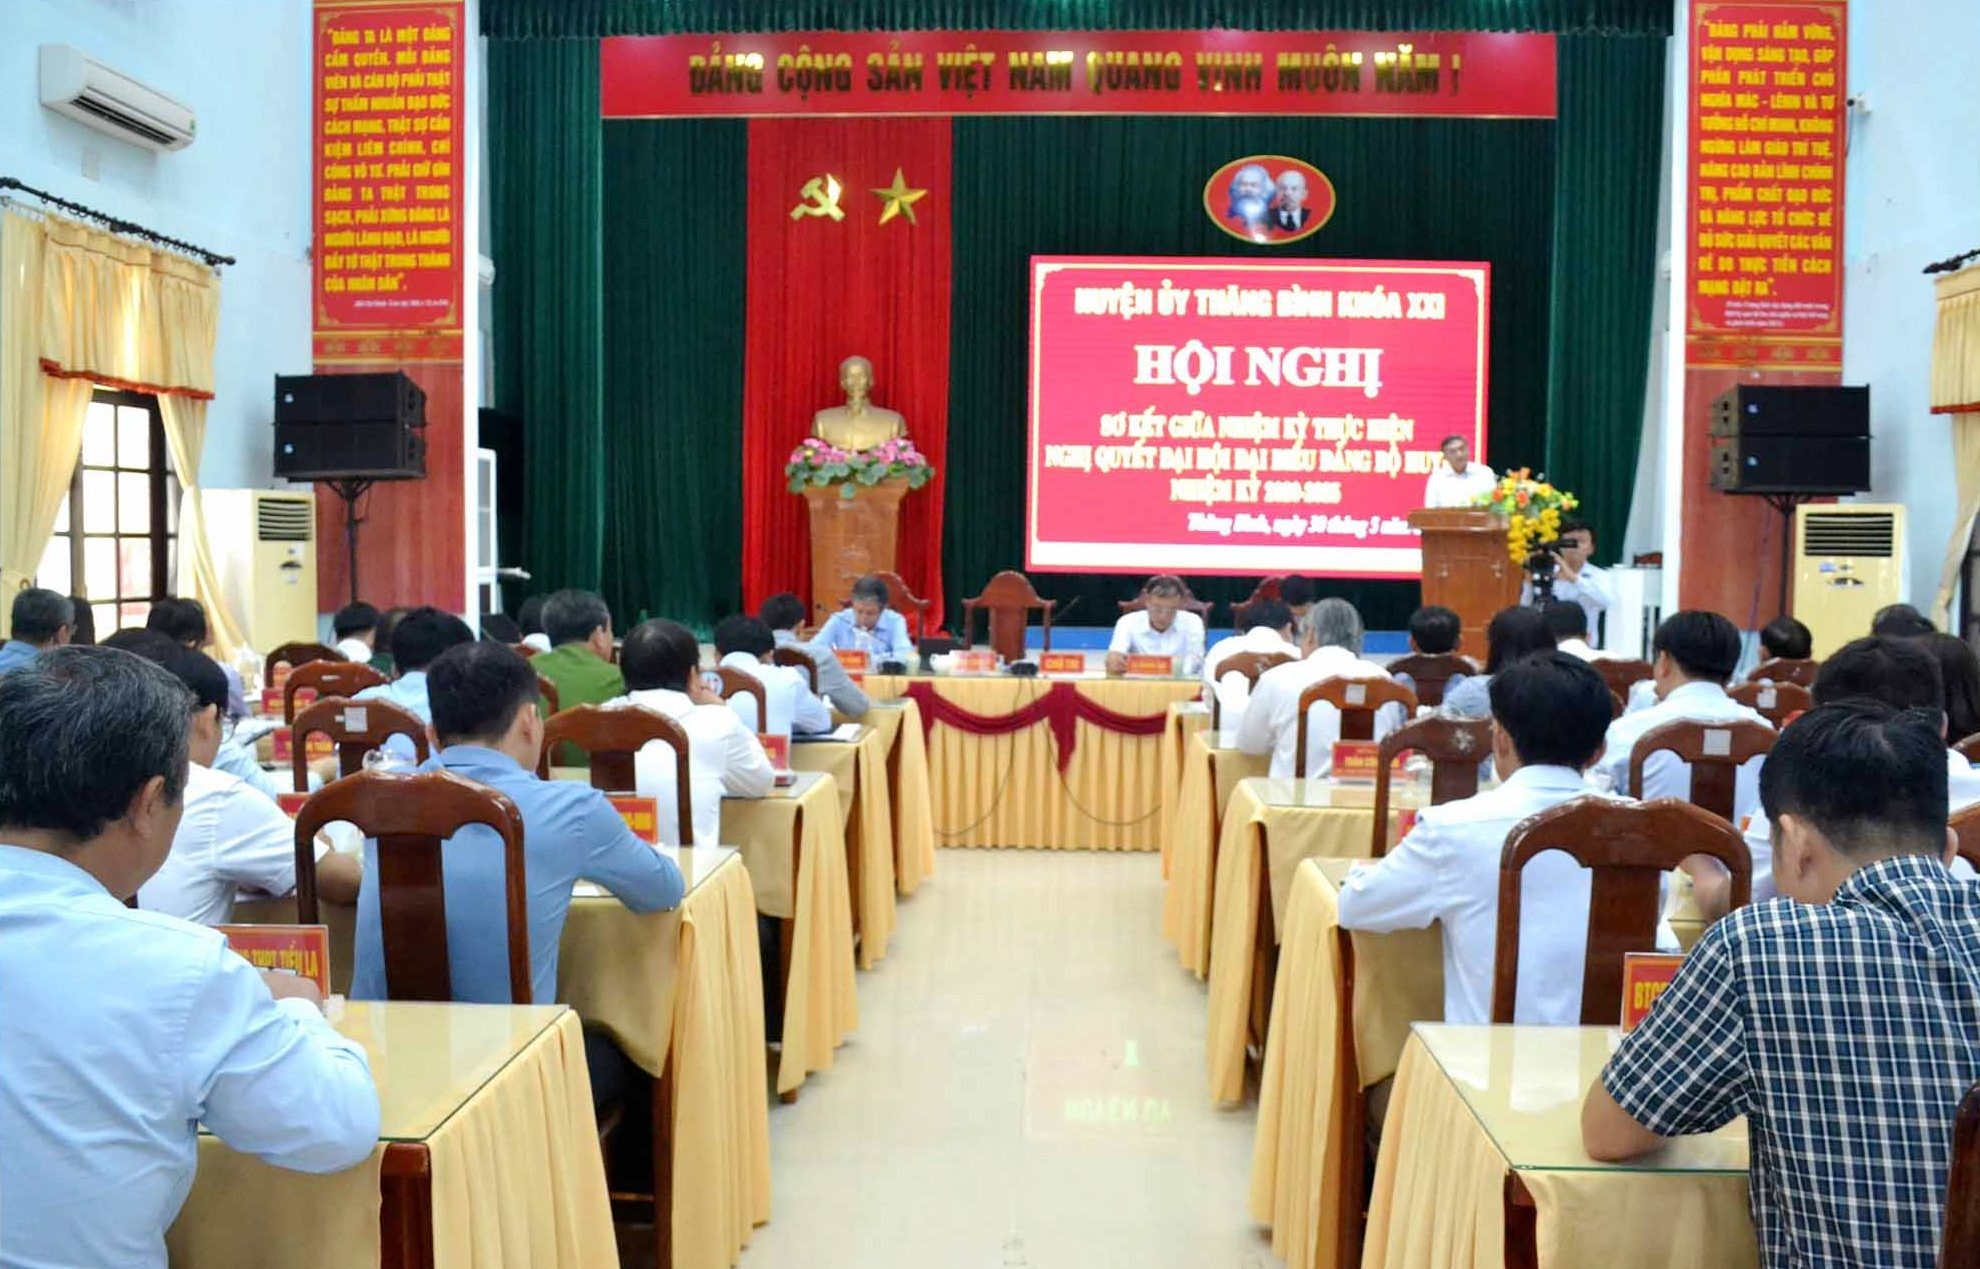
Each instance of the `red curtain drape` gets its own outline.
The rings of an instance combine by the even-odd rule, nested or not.
[[[815,411],[842,402],[836,374],[841,360],[857,353],[874,364],[874,403],[903,413],[912,440],[938,471],[937,479],[905,499],[897,571],[919,596],[932,600],[936,625],[942,612],[941,541],[949,366],[951,132],[947,118],[761,119],[750,123],[743,468],[744,504],[743,577],[746,602],[752,611],[770,594],[789,589],[809,597],[810,547],[804,500],[788,492],[782,470],[789,452],[808,434]],[[793,214],[808,181],[829,176],[838,179],[843,218]],[[927,192],[904,214],[880,224],[885,201],[872,191],[892,186],[897,169],[907,186]]]

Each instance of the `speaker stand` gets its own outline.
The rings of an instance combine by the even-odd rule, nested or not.
[[[347,479],[321,482],[346,503],[346,536],[350,602],[359,603],[358,530],[363,521],[357,510],[357,501],[366,494],[374,483],[373,479]]]
[[[1793,552],[1793,517],[1796,506],[1814,502],[1819,495],[1784,493],[1761,494],[1764,501],[1782,516],[1782,529],[1780,571],[1780,611],[1778,615],[1791,615],[1790,592]]]

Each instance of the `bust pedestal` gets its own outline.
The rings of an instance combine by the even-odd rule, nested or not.
[[[812,558],[811,615],[813,624],[821,623],[839,610],[854,582],[871,571],[896,571],[900,501],[909,488],[906,478],[895,477],[868,487],[853,483],[854,497],[843,497],[842,486],[807,487],[802,491],[809,508]]]

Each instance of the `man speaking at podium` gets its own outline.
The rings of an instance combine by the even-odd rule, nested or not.
[[[1441,445],[1443,459],[1432,472],[1427,481],[1423,505],[1427,508],[1459,508],[1473,506],[1480,497],[1490,493],[1497,481],[1493,471],[1483,464],[1470,461],[1468,441],[1461,435],[1453,435],[1444,439]]]

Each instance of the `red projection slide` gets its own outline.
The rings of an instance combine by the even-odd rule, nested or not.
[[[1033,570],[1248,575],[1295,572],[1321,576],[1415,578],[1421,569],[1418,537],[1407,525],[1446,436],[1463,435],[1484,458],[1490,269],[1486,263],[1352,260],[1261,262],[1225,259],[1033,257],[1031,282],[1027,566]]]

